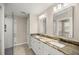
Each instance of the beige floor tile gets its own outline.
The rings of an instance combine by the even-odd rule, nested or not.
[[[28,48],[29,47],[25,44],[23,45],[22,45],[14,47],[14,55],[34,55],[34,51],[33,53],[32,49]]]

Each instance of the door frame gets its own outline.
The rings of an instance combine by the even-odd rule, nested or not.
[[[1,21],[0,19],[1,25],[1,40],[0,38],[1,42],[1,53],[0,54],[3,55],[4,55],[5,50],[4,49],[4,4],[2,3],[0,3],[1,9],[1,13],[2,11],[1,16]]]

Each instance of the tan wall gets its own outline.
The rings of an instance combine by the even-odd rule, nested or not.
[[[24,43],[28,40],[26,39],[27,33],[27,19],[26,18],[17,16],[16,18],[15,16],[16,24],[16,35],[15,44],[19,44]]]
[[[75,5],[75,9],[74,12],[75,10],[74,15],[74,40],[79,41],[79,4],[77,4]]]
[[[30,33],[37,33],[38,31],[38,25],[37,16],[32,14],[30,14]]]
[[[47,18],[47,34],[52,35],[53,35],[53,8],[52,7],[47,10],[47,16],[46,14]]]

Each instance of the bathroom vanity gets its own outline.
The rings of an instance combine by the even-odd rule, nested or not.
[[[79,53],[79,44],[78,46],[79,42],[69,41],[66,40],[62,38],[54,36],[50,36],[42,34],[31,34],[31,47],[33,51],[34,51],[36,55],[78,55]],[[74,43],[74,44],[73,45],[73,43]]]

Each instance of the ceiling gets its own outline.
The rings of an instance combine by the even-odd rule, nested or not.
[[[5,7],[5,14],[11,14],[13,12],[18,15],[23,15],[21,14],[25,12],[26,14],[30,13],[31,14],[37,14],[35,15],[39,14],[52,5],[54,5],[54,3],[4,3]]]

